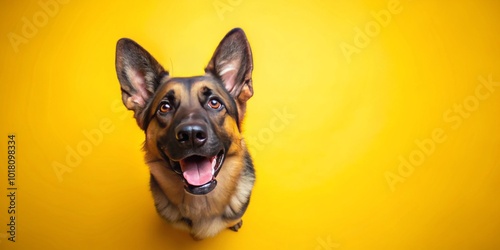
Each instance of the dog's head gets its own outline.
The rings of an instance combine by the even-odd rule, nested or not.
[[[133,110],[138,126],[146,132],[145,149],[157,158],[165,161],[184,181],[186,190],[193,194],[206,194],[213,190],[217,184],[216,177],[224,162],[225,158],[231,155],[231,145],[241,140],[240,130],[246,107],[246,101],[253,95],[252,80],[251,76],[253,67],[251,49],[244,33],[241,29],[233,29],[223,38],[205,69],[205,75],[185,78],[173,77],[142,47],[130,39],[120,39],[117,44],[116,55],[116,70],[121,87],[123,103],[129,110]]]

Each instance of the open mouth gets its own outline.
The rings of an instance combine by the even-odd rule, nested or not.
[[[216,177],[221,168],[224,158],[224,152],[222,149],[217,155],[208,157],[206,156],[194,155],[186,157],[177,162],[171,161],[174,170],[183,177],[185,185],[185,190],[190,193],[196,195],[203,195],[212,191],[217,185]]]

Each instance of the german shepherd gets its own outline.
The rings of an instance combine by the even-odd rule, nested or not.
[[[205,69],[205,75],[190,77],[173,77],[142,47],[130,39],[122,38],[117,42],[116,53],[116,71],[121,86],[122,100],[127,109],[132,110],[138,125],[145,133],[145,160],[150,170],[150,186],[157,211],[162,217],[175,226],[189,231],[193,238],[202,239],[214,236],[227,227],[236,232],[242,225],[242,217],[248,206],[255,179],[255,173],[252,161],[241,133],[247,100],[253,96],[252,76],[253,62],[251,49],[243,30],[237,28],[230,31],[219,44]]]

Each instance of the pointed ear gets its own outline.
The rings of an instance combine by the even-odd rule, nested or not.
[[[116,53],[116,71],[121,86],[122,100],[127,109],[132,110],[139,126],[143,129],[143,121],[142,114],[146,105],[150,100],[159,85],[162,78],[169,75],[158,62],[144,49],[132,40],[126,38],[122,38],[117,42]]]
[[[221,79],[226,88],[236,101],[237,102],[241,123],[246,107],[246,101],[252,97],[253,93],[252,78],[253,62],[251,49],[245,34],[241,28],[235,28],[228,33],[219,44],[205,70],[206,73],[211,74]]]

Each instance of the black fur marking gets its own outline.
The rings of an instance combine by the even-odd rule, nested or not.
[[[185,223],[191,228],[192,228],[193,224],[192,220],[188,218],[184,217],[183,216],[180,220],[181,222]]]
[[[245,170],[244,168],[245,173],[243,175],[247,176],[251,176],[255,181],[255,169],[253,163],[253,161],[248,151],[246,151],[245,154],[244,159],[245,157]]]
[[[241,219],[238,223],[233,226],[229,227],[229,229],[235,232],[239,232],[238,231],[242,226],[243,223]]]
[[[248,206],[250,202],[250,195],[247,199],[247,200],[242,206],[239,211],[234,211],[234,210],[230,205],[229,208],[231,209],[232,215],[228,215],[224,214],[222,216],[223,219],[228,220],[234,220],[242,217],[248,207]]]

